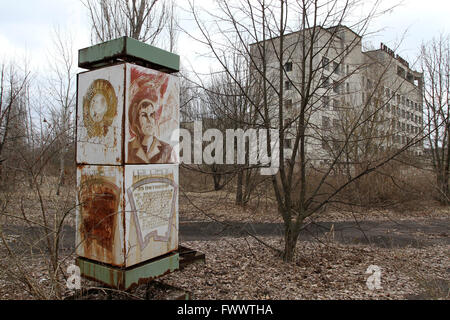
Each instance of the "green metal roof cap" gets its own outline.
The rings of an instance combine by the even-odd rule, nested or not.
[[[129,37],[122,37],[117,39],[112,40],[79,50],[78,65],[80,68],[91,69],[102,67],[116,63],[120,61],[124,61],[141,65],[167,73],[179,72],[180,60],[179,55],[174,54],[156,47],[144,43]]]

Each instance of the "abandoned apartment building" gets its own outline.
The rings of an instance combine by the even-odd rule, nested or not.
[[[283,66],[284,127],[286,128],[285,145],[286,150],[291,149],[301,108],[301,96],[302,78],[307,79],[311,75],[311,87],[308,104],[304,110],[305,119],[308,123],[306,133],[307,138],[305,145],[311,164],[318,165],[328,162],[343,143],[345,138],[351,131],[356,138],[351,139],[347,138],[355,159],[364,154],[399,150],[406,145],[413,145],[406,151],[411,156],[423,156],[423,144],[418,138],[423,130],[423,100],[422,93],[423,79],[422,74],[410,68],[408,62],[382,43],[380,49],[363,51],[362,37],[347,27],[340,25],[328,28],[319,27],[290,33],[283,36],[283,58],[280,64],[280,37],[255,43],[250,46],[253,64],[251,74],[262,74],[257,70],[261,65],[261,61],[266,61],[267,75],[273,74],[273,82],[279,84],[280,79],[279,70]],[[271,111],[273,121],[277,121],[278,101],[276,97],[271,103]],[[312,46],[305,39],[314,39]],[[354,123],[360,123],[356,128]]]

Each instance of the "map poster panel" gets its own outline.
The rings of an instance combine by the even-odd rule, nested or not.
[[[127,250],[126,257],[126,261],[127,267],[165,254],[178,249],[178,165],[130,165],[125,167],[126,212],[125,223],[125,245]]]
[[[77,164],[118,165],[122,165],[122,151],[123,121],[125,70],[125,64],[123,64],[78,74],[77,117],[77,141],[76,158]]]
[[[77,227],[76,238],[76,252],[78,256],[105,263],[118,266],[124,266],[123,233],[123,171],[122,167],[88,166],[77,166],[77,200],[76,223]]]
[[[179,77],[158,71],[134,65],[127,64],[127,85],[125,115],[125,146],[126,150],[125,155],[125,160],[126,164],[174,164],[179,162],[178,156],[173,148],[178,142],[178,137],[172,141],[173,134],[179,127]]]

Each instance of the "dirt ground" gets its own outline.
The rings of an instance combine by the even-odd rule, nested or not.
[[[223,191],[209,194],[188,193],[180,196],[180,244],[204,253],[206,258],[204,263],[188,265],[181,270],[160,278],[149,286],[141,286],[129,293],[112,292],[92,282],[83,280],[83,295],[75,298],[90,299],[174,299],[173,286],[181,292],[189,292],[192,299],[422,299],[449,299],[450,252],[449,227],[450,223],[449,209],[436,206],[424,206],[408,211],[384,210],[356,211],[346,212],[329,209],[314,219],[308,220],[298,242],[295,263],[284,263],[272,248],[283,249],[283,223],[270,204],[261,203],[258,208],[252,207],[242,208],[235,205],[231,196]],[[39,236],[39,227],[32,227],[18,223],[3,225],[3,230],[12,249],[20,253],[29,268],[28,272],[45,288],[47,282],[45,253],[38,249],[43,244]],[[0,270],[0,299],[34,299],[23,286]],[[74,235],[73,219],[69,219],[61,239],[61,256],[65,259],[64,266],[73,263]],[[365,272],[373,265],[378,266],[380,271],[380,289],[369,290],[367,283],[371,274]],[[66,290],[64,298],[74,298],[72,291]],[[24,247],[24,243],[33,243],[34,251]],[[7,253],[0,250],[2,257]]]

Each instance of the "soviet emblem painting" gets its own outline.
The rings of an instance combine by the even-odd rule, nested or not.
[[[117,113],[117,98],[114,89],[109,81],[102,79],[97,79],[92,82],[87,92],[83,98],[83,119],[89,138],[106,136],[109,128],[112,124],[114,118]]]
[[[95,71],[80,74],[78,80],[78,97],[77,120],[78,124],[77,129],[77,163],[81,164],[116,165],[120,165],[122,160],[121,155],[123,100],[123,82],[124,66],[120,65]]]
[[[178,137],[174,138],[174,134],[179,127],[179,81],[177,77],[157,71],[136,66],[129,66],[127,73],[128,87],[126,131],[126,164],[171,164],[178,163],[178,156],[174,150],[174,146],[178,141]]]

